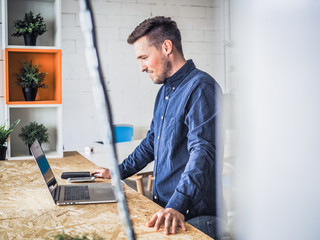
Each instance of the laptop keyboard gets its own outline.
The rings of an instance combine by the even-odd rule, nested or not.
[[[84,186],[79,186],[65,187],[65,189],[64,200],[86,200],[90,199],[88,186],[86,185]]]

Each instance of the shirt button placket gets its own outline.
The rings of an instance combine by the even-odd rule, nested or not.
[[[164,115],[162,115],[161,118],[162,122],[161,125],[161,129],[162,127],[163,122],[164,118]],[[156,166],[154,173],[154,177],[156,175],[157,169],[157,163]],[[165,96],[165,100],[167,101],[169,100],[169,96]],[[155,201],[156,199],[157,201],[157,197],[156,195],[153,197]],[[157,145],[159,150],[159,147],[160,141],[158,141],[158,144]],[[158,140],[160,139],[160,135],[158,135],[157,138]],[[159,159],[157,158],[159,157],[155,156],[155,160]],[[168,102],[167,103],[168,105]]]

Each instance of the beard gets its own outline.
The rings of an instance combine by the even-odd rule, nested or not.
[[[151,78],[155,84],[163,84],[165,80],[169,77],[170,77],[169,74],[171,73],[172,65],[163,55],[161,58],[161,72],[157,75]]]

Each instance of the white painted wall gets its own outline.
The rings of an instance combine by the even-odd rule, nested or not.
[[[126,43],[127,37],[140,22],[147,18],[160,15],[170,16],[177,22],[182,34],[184,52],[187,59],[193,59],[197,67],[210,73],[220,84],[225,91],[224,71],[223,20],[223,0],[217,0],[104,0],[93,0],[98,40],[105,79],[107,83],[112,104],[114,121],[117,124],[128,123],[134,125],[136,138],[144,137],[139,133],[149,128],[152,117],[153,107],[156,94],[160,86],[155,85],[147,75],[140,72],[137,63],[132,46]],[[77,0],[62,0],[62,58],[63,105],[64,143],[65,149],[77,149],[92,144],[92,141],[99,140],[99,128],[92,96],[89,75],[86,64],[84,49],[84,42],[79,23],[79,6]]]
[[[97,28],[98,41],[105,79],[107,83],[113,110],[115,124],[129,123],[134,125],[135,129],[134,137],[139,139],[143,137],[150,124],[155,96],[160,86],[155,85],[147,75],[140,72],[134,54],[133,47],[126,43],[127,37],[140,22],[147,18],[159,15],[171,16],[177,23],[182,33],[184,52],[187,59],[193,59],[197,67],[211,74],[220,84],[224,91],[228,90],[226,86],[224,74],[224,46],[223,40],[224,12],[223,0],[170,0],[92,0]],[[87,69],[84,48],[84,42],[79,23],[79,5],[78,0],[62,0],[61,4],[62,16],[62,66],[64,143],[65,149],[78,149],[91,144],[94,141],[100,139],[91,89],[89,74]],[[3,76],[0,68],[0,123],[4,122]],[[0,65],[4,62],[1,54]]]

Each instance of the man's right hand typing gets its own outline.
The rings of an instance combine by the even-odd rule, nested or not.
[[[109,179],[111,178],[111,174],[109,169],[105,168],[101,168],[99,169],[94,170],[91,172],[91,176],[93,176],[103,178]]]

